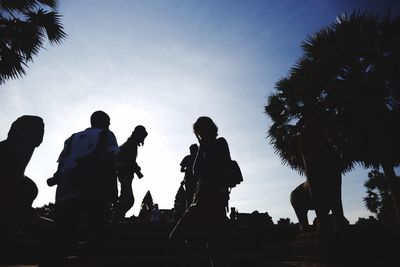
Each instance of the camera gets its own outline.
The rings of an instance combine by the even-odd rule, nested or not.
[[[139,179],[143,178],[144,175],[139,171],[141,170],[137,170],[136,172],[135,170],[135,173]]]
[[[48,178],[47,181],[46,180],[48,186],[51,187],[57,184],[57,182],[56,178],[52,177],[50,178]]]

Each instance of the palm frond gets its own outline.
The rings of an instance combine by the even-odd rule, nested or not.
[[[10,49],[6,47],[1,47],[0,52],[0,84],[3,84],[6,80],[11,79],[15,79],[24,75],[25,75],[25,71],[24,68],[26,65],[22,56],[11,49]]]
[[[61,22],[61,16],[57,11],[59,1],[55,0],[0,0],[0,84],[9,79],[14,79],[24,75],[27,62],[32,60],[33,56],[37,55],[40,49],[44,47],[44,42],[48,39],[51,44],[60,44],[67,36],[63,29]]]
[[[398,152],[400,148],[400,131],[394,122],[400,120],[400,76],[398,71],[400,67],[400,15],[393,19],[389,14],[380,20],[376,14],[356,10],[349,14],[343,13],[331,24],[308,36],[302,44],[303,54],[295,63],[287,75],[276,83],[274,92],[268,99],[265,111],[274,123],[267,133],[271,143],[284,163],[295,169],[301,168],[302,163],[299,159],[299,152],[293,149],[297,135],[301,130],[300,124],[307,125],[306,114],[318,114],[323,134],[337,156],[342,173],[349,171],[357,164],[376,168],[384,161],[390,160],[395,165],[400,163]],[[373,186],[381,188],[380,179]]]
[[[47,37],[52,44],[60,44],[64,38],[65,39],[66,35],[61,24],[60,15],[54,12],[48,12],[40,9],[36,12],[27,12],[25,13],[28,18],[28,22],[45,32]]]
[[[45,5],[49,7],[54,10],[56,10],[57,9],[59,5],[59,1],[57,0],[37,0],[37,2],[43,5]]]
[[[59,5],[59,1],[57,0],[0,0],[0,9],[6,9],[14,12],[18,12],[22,13],[28,11],[33,10],[41,6],[47,8],[51,10],[55,10],[57,9]]]

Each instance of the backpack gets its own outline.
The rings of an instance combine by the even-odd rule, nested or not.
[[[243,177],[239,166],[236,160],[230,160],[227,165],[226,174],[226,185],[228,188],[232,188],[239,184],[243,181]]]
[[[79,155],[75,160],[76,164],[74,168],[70,170],[69,174],[70,178],[69,178],[76,188],[86,193],[94,190],[92,189],[93,185],[101,186],[101,182],[104,182],[98,178],[107,173],[109,165],[105,159],[103,153],[105,150],[107,131],[103,129],[98,135],[98,139],[93,149],[83,156]],[[66,153],[67,154],[71,152],[72,139],[80,140],[79,135],[73,134],[70,139],[67,140]],[[76,146],[82,146],[86,144],[81,141],[77,141],[82,143],[75,143]],[[98,186],[96,190],[100,189]]]

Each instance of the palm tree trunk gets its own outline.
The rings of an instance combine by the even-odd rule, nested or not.
[[[387,180],[387,184],[389,193],[390,194],[392,199],[396,217],[398,222],[400,223],[400,219],[399,200],[399,194],[398,189],[395,184],[394,182],[397,177],[394,171],[394,165],[390,163],[386,162],[382,163],[381,163],[385,176]]]

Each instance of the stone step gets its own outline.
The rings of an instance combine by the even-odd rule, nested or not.
[[[290,250],[293,253],[297,253],[297,254],[301,253],[312,254],[317,254],[321,253],[321,243],[317,240],[300,240],[298,241],[292,242],[289,244]]]

